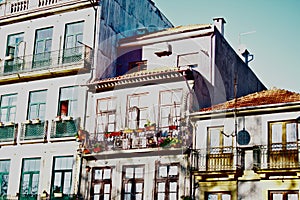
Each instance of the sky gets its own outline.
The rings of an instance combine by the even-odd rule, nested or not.
[[[250,53],[254,55],[254,59],[248,64],[256,75],[268,89],[274,87],[300,93],[300,0],[253,0],[249,1],[245,0],[152,0],[155,4],[172,23],[174,26],[194,24],[209,24],[213,23],[213,18],[218,17],[222,17],[226,20],[225,29],[225,38],[236,52],[241,44],[245,46]]]

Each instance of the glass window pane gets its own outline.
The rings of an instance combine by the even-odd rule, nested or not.
[[[170,193],[169,196],[169,200],[176,200],[177,198],[177,193]]]
[[[110,193],[110,184],[105,184],[104,187],[104,193]]]
[[[158,193],[158,200],[165,200],[165,194],[163,193]]]
[[[208,200],[218,200],[218,195],[216,194],[208,194]]]
[[[210,147],[220,147],[221,144],[219,143],[221,143],[220,138],[221,140],[220,135],[220,129],[218,128],[211,128],[210,131]]]
[[[110,179],[111,177],[111,169],[104,169],[103,172],[103,179]]]
[[[276,124],[272,124],[272,143],[282,143],[282,124],[280,123]]]
[[[125,191],[126,193],[130,193],[132,188],[132,184],[131,183],[127,183],[126,185],[125,183]]]
[[[167,166],[160,166],[159,169],[159,177],[167,177]]]
[[[283,194],[272,194],[273,196],[273,200],[283,200]]]
[[[222,200],[231,200],[231,195],[229,194],[222,194]]]
[[[135,178],[143,178],[143,168],[136,168],[135,171]]]
[[[70,194],[71,190],[71,172],[67,172],[66,174],[65,172],[64,182],[63,193],[66,194]]]
[[[169,171],[169,176],[174,176],[178,175],[178,166],[170,166]]]
[[[128,178],[133,178],[133,174],[134,170],[133,168],[126,168],[126,173],[125,177]]]
[[[104,194],[104,196],[103,200],[110,200],[110,194]]]
[[[102,170],[95,170],[95,172],[94,179],[97,180],[102,180]]]
[[[177,190],[177,182],[170,182],[170,184],[169,191],[172,192],[176,192]]]
[[[137,193],[141,193],[143,190],[143,183],[136,183],[136,191]]]
[[[134,199],[138,200],[142,200],[142,194],[136,194],[136,198]]]
[[[297,140],[296,124],[297,123],[290,123],[286,124],[286,138],[287,142],[296,142]]]
[[[287,200],[298,200],[298,194],[287,194],[287,198],[288,196]]]
[[[158,192],[165,192],[165,184],[166,183],[162,182],[157,184],[159,185],[157,186]]]

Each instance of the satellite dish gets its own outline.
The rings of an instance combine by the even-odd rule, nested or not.
[[[248,145],[250,141],[251,138],[249,132],[244,129],[240,131],[237,133],[237,141],[239,145]]]

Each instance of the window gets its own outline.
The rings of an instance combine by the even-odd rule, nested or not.
[[[44,120],[45,118],[46,103],[47,91],[45,90],[41,91],[36,91],[30,92],[28,111],[28,118],[29,120],[36,119]]]
[[[17,94],[8,94],[10,95],[5,95],[1,96],[1,122],[6,122],[15,121],[16,112]]]
[[[269,136],[271,148],[274,150],[287,149],[295,149],[297,145],[297,135],[298,137],[297,129],[297,123],[294,121],[285,121],[281,122],[273,122],[269,123],[269,130],[270,138]]]
[[[22,173],[21,177],[20,192],[20,199],[37,199],[38,193],[39,178],[40,168],[40,158],[29,158],[27,159],[23,159]]]
[[[145,93],[141,94],[129,95],[127,101],[127,106],[128,104],[127,111],[127,124],[128,128],[133,129],[143,128],[144,126],[147,122],[148,119],[149,121],[149,116],[147,104],[149,101],[148,93]]]
[[[181,111],[180,111],[182,100],[182,90],[180,89],[176,89],[178,90],[174,90],[164,91],[160,92],[160,127],[167,127],[171,125],[179,125]]]
[[[222,130],[225,128],[221,127],[209,127],[208,130],[208,141],[209,147],[211,151],[212,154],[213,152],[218,150],[216,149],[223,148],[224,152],[226,149],[226,147],[232,147],[233,143],[233,137],[224,134],[227,134]]]
[[[134,62],[130,62],[129,65],[129,69],[131,73],[133,72],[144,71],[142,70],[147,70],[147,61],[138,61]]]
[[[53,27],[48,28],[42,29],[36,31],[35,45],[34,56],[33,64],[33,68],[44,67],[49,66],[50,64],[50,55],[52,43],[52,39]]]
[[[123,175],[122,194],[122,199],[127,200],[141,200],[143,199],[144,183],[144,165],[137,165],[133,166],[123,166]]]
[[[215,192],[211,193],[206,193],[206,195],[205,199],[208,200],[231,200],[231,196],[230,192]]]
[[[112,168],[108,167],[105,167],[101,168],[95,168],[93,169],[92,182],[92,199],[97,200],[110,200],[111,198],[111,194],[112,178],[111,176],[112,172]]]
[[[297,125],[296,121],[289,120],[291,121],[270,122],[269,125],[269,147],[268,147],[270,151],[268,151],[269,155],[268,160],[269,158],[269,168],[294,168],[298,166],[298,148],[297,139],[298,141]]]
[[[17,57],[21,54],[19,53],[24,53],[22,49],[20,48],[23,40],[24,34],[25,33],[17,33],[19,34],[8,35],[7,45],[6,50],[6,54],[7,60],[6,58],[4,72],[14,72],[20,70],[22,63],[23,65],[23,60]]]
[[[60,89],[59,109],[59,111],[58,115],[61,116],[75,116],[77,112],[77,105],[78,91],[78,87],[66,87]]]
[[[178,192],[179,172],[179,165],[176,163],[173,164],[165,165],[160,164],[156,166],[156,186],[155,191],[156,189],[155,195],[155,199],[158,200],[170,200],[168,199],[177,200],[178,198]]]
[[[298,200],[298,195],[299,195],[298,191],[269,191],[269,200]]]
[[[74,163],[74,160],[72,156],[67,156],[65,157],[55,157],[54,160],[54,165],[52,179],[51,192],[52,190],[51,195],[58,195],[58,196],[62,195],[63,197],[67,197],[71,194],[72,176],[72,171]]]
[[[63,63],[78,62],[81,58],[83,52],[82,50],[83,46],[82,42],[83,34],[83,22],[77,22],[75,23],[67,24],[66,27],[65,37],[64,42],[65,40],[64,46]]]
[[[114,98],[108,98],[104,99],[98,99],[97,102],[97,132],[100,133],[111,132],[115,131],[116,119],[116,99]]]
[[[3,196],[4,198],[7,194],[8,187],[9,173],[10,164],[10,160],[0,160],[0,200]]]

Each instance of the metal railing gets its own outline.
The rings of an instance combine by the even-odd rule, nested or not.
[[[79,129],[80,119],[81,118],[76,118],[78,119],[60,120],[56,120],[52,121],[52,127],[50,137],[53,138],[73,137],[74,137],[74,139],[77,134]]]
[[[39,71],[45,69],[64,69],[69,66],[74,67],[72,66],[77,65],[81,68],[85,68],[89,69],[91,67],[92,55],[92,49],[86,46],[81,46],[83,47],[78,47],[74,48],[66,49],[59,51],[54,51],[41,53],[32,55],[28,55],[19,57],[12,57],[5,60],[3,66],[0,66],[0,76],[3,76],[16,73],[28,72],[35,71]]]
[[[43,139],[46,139],[47,137],[47,133],[48,121],[44,121],[46,122],[28,123],[22,123],[21,126],[21,132],[20,139],[21,141],[24,140]]]
[[[286,144],[275,144],[269,145],[255,146],[253,151],[254,163],[254,169],[258,170],[269,169],[293,169],[298,168],[300,167],[299,162],[299,149],[297,145],[297,143],[290,143]]]
[[[19,13],[24,13],[24,12],[53,5],[57,4],[59,5],[60,3],[69,2],[66,0],[13,0],[11,1],[6,1],[2,4],[3,8],[4,9],[0,9],[0,19],[2,15],[3,16],[11,15]]]
[[[243,165],[242,158],[242,153],[241,149],[233,147],[219,147],[215,148],[192,150],[192,168],[197,171],[208,172],[228,171],[232,171],[236,170],[241,169]]]
[[[18,128],[17,124],[12,124],[14,125],[10,125],[0,126],[0,142],[15,142],[16,138],[17,130],[17,126]]]

